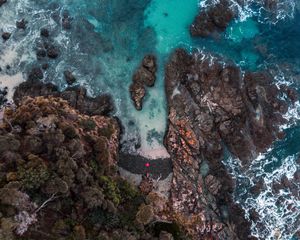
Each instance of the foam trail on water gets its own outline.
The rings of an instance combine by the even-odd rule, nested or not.
[[[244,21],[249,18],[253,17],[257,17],[258,21],[265,23],[267,22],[271,24],[275,24],[280,21],[284,20],[288,18],[293,18],[296,6],[296,0],[280,0],[276,1],[258,0],[241,0],[243,1],[235,0],[228,0],[230,7],[237,15],[239,21]],[[202,8],[208,8],[213,6],[221,2],[221,0],[204,0],[199,3]]]

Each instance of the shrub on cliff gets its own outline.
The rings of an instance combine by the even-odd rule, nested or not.
[[[0,239],[90,239],[100,239],[105,235],[109,239],[126,236],[138,239],[147,234],[145,229],[140,229],[136,224],[135,220],[137,212],[140,211],[141,219],[145,219],[143,212],[139,207],[145,201],[141,193],[118,175],[115,167],[118,149],[119,129],[117,120],[102,116],[87,116],[81,114],[69,106],[67,102],[59,98],[47,97],[25,98],[17,108],[7,108],[4,115],[5,120],[0,126],[0,227]]]

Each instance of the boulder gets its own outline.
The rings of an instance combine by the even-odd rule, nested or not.
[[[24,19],[21,20],[16,22],[16,27],[19,29],[21,29],[25,30],[26,29],[26,25],[28,22]]]
[[[66,81],[68,85],[71,85],[76,82],[76,78],[71,71],[67,70],[65,71],[64,72],[64,76]]]
[[[11,37],[11,33],[7,32],[3,32],[2,34],[2,38],[5,42],[6,41]]]
[[[142,108],[143,100],[146,94],[146,86],[149,87],[153,87],[155,83],[156,77],[157,66],[156,65],[156,60],[155,56],[151,55],[146,55],[143,59],[140,65],[134,74],[132,79],[132,83],[129,88],[130,93],[136,109],[141,110]]]

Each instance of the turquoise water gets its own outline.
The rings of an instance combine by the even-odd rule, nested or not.
[[[93,0],[89,1],[77,0],[10,0],[8,4],[2,6],[0,10],[0,30],[13,31],[11,39],[7,43],[0,42],[0,66],[3,70],[8,63],[12,69],[0,72],[0,87],[2,79],[11,79],[22,80],[22,73],[26,73],[31,66],[42,64],[36,60],[35,49],[42,43],[39,34],[41,26],[50,29],[52,41],[59,47],[61,54],[58,59],[50,61],[50,67],[45,73],[44,82],[52,81],[63,89],[67,86],[62,75],[65,69],[73,70],[79,83],[87,87],[91,95],[106,93],[112,94],[116,105],[115,115],[120,117],[125,128],[125,134],[122,140],[124,150],[137,152],[153,156],[167,156],[162,143],[166,125],[166,104],[164,92],[163,69],[170,53],[177,47],[183,47],[189,50],[194,49],[221,55],[225,58],[240,65],[242,69],[260,70],[270,66],[278,82],[285,82],[298,89],[300,57],[300,11],[293,6],[293,1],[278,0],[281,7],[272,14],[262,8],[259,1],[246,1],[246,5],[238,10],[240,18],[230,23],[226,32],[207,39],[190,38],[188,27],[200,9],[199,4],[209,5],[211,1],[188,0]],[[254,208],[258,211],[265,227],[261,229],[259,224],[253,224],[253,232],[261,239],[271,239],[275,229],[280,229],[283,240],[289,240],[300,225],[299,220],[300,205],[299,200],[292,198],[288,190],[278,195],[271,193],[272,182],[286,174],[290,179],[297,168],[295,161],[299,154],[300,124],[300,103],[295,107],[291,107],[287,118],[289,122],[284,128],[288,136],[282,141],[276,142],[268,152],[260,156],[247,171],[243,171],[231,156],[223,161],[236,177],[238,187],[234,197],[247,211]],[[144,55],[150,53],[157,55],[159,65],[158,78],[154,88],[149,89],[142,112],[136,111],[129,97],[128,88],[131,82],[132,73],[139,64]],[[254,196],[244,191],[250,187],[257,176],[263,177],[269,188],[258,196]],[[72,18],[72,28],[68,31],[63,30],[57,18],[66,10]],[[24,32],[15,30],[15,21],[22,18],[28,19],[28,29]],[[298,210],[293,212],[282,207],[274,207],[279,197],[284,199],[283,204],[292,204]],[[233,7],[237,6],[233,0]]]
[[[148,7],[145,12],[145,25],[152,27],[155,31],[157,35],[157,43],[156,48],[159,54],[169,54],[173,49],[177,47],[181,44],[185,44],[186,46],[190,46],[192,41],[189,32],[189,26],[198,12],[198,8],[199,0],[189,0],[188,2],[180,0],[153,0]]]

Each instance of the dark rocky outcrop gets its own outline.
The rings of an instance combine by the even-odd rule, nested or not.
[[[22,83],[17,87],[13,97],[14,101],[18,106],[24,97],[29,96],[33,97],[40,96],[53,96],[60,97],[68,101],[71,106],[77,109],[82,113],[90,115],[109,115],[114,109],[114,105],[112,100],[109,95],[102,95],[94,98],[87,96],[87,90],[81,87],[70,87],[61,92],[58,89],[54,84],[50,83],[45,84],[37,80],[41,77],[40,71],[35,71],[28,76],[31,76],[28,81]]]
[[[66,81],[68,85],[71,85],[76,82],[76,78],[71,71],[67,70],[65,71],[64,72],[64,76]]]
[[[19,29],[21,29],[25,30],[26,29],[27,21],[24,19],[21,20],[16,22],[16,27]]]
[[[214,35],[215,33],[222,32],[225,30],[229,23],[234,17],[234,12],[230,9],[229,5],[229,1],[225,0],[221,0],[220,2],[206,9],[202,10],[201,11],[198,16],[194,19],[194,21],[190,27],[190,32],[192,36],[195,36],[206,37]]]
[[[46,47],[47,51],[47,56],[52,59],[55,59],[59,56],[60,52],[58,48],[59,47],[53,46],[55,45],[51,45]]]
[[[70,30],[71,28],[71,23],[72,19],[69,15],[68,11],[64,11],[63,13],[62,20],[62,27],[66,30]]]
[[[11,37],[11,33],[7,32],[3,32],[2,34],[2,38],[5,42],[6,41]]]
[[[8,1],[6,0],[0,0],[0,7]]]
[[[253,239],[250,235],[250,223],[245,220],[244,213],[239,206],[234,203],[231,195],[234,189],[234,183],[221,161],[224,155],[225,146],[232,154],[240,159],[245,167],[257,153],[263,151],[276,139],[279,132],[278,125],[284,121],[281,115],[287,111],[287,103],[279,99],[280,90],[272,84],[272,77],[266,73],[258,73],[246,72],[243,76],[238,66],[228,63],[217,57],[205,56],[201,54],[190,55],[183,50],[179,49],[172,56],[166,67],[165,80],[169,112],[167,133],[165,137],[165,144],[173,162],[173,175],[170,204],[171,210],[178,222],[185,226],[187,230],[194,239]]]
[[[131,96],[132,99],[137,110],[141,110],[142,109],[143,99],[146,94],[146,86],[149,87],[155,86],[154,85],[156,78],[156,70],[157,72],[156,60],[155,56],[151,55],[146,55],[143,60],[141,64],[134,74],[133,77],[132,81],[133,81],[129,89]]]
[[[5,88],[0,88],[0,106],[1,106],[7,102],[6,96],[8,92],[8,91],[7,87],[3,87]]]
[[[40,35],[43,37],[48,38],[50,34],[49,35],[49,30],[45,28],[42,28],[40,32]]]

